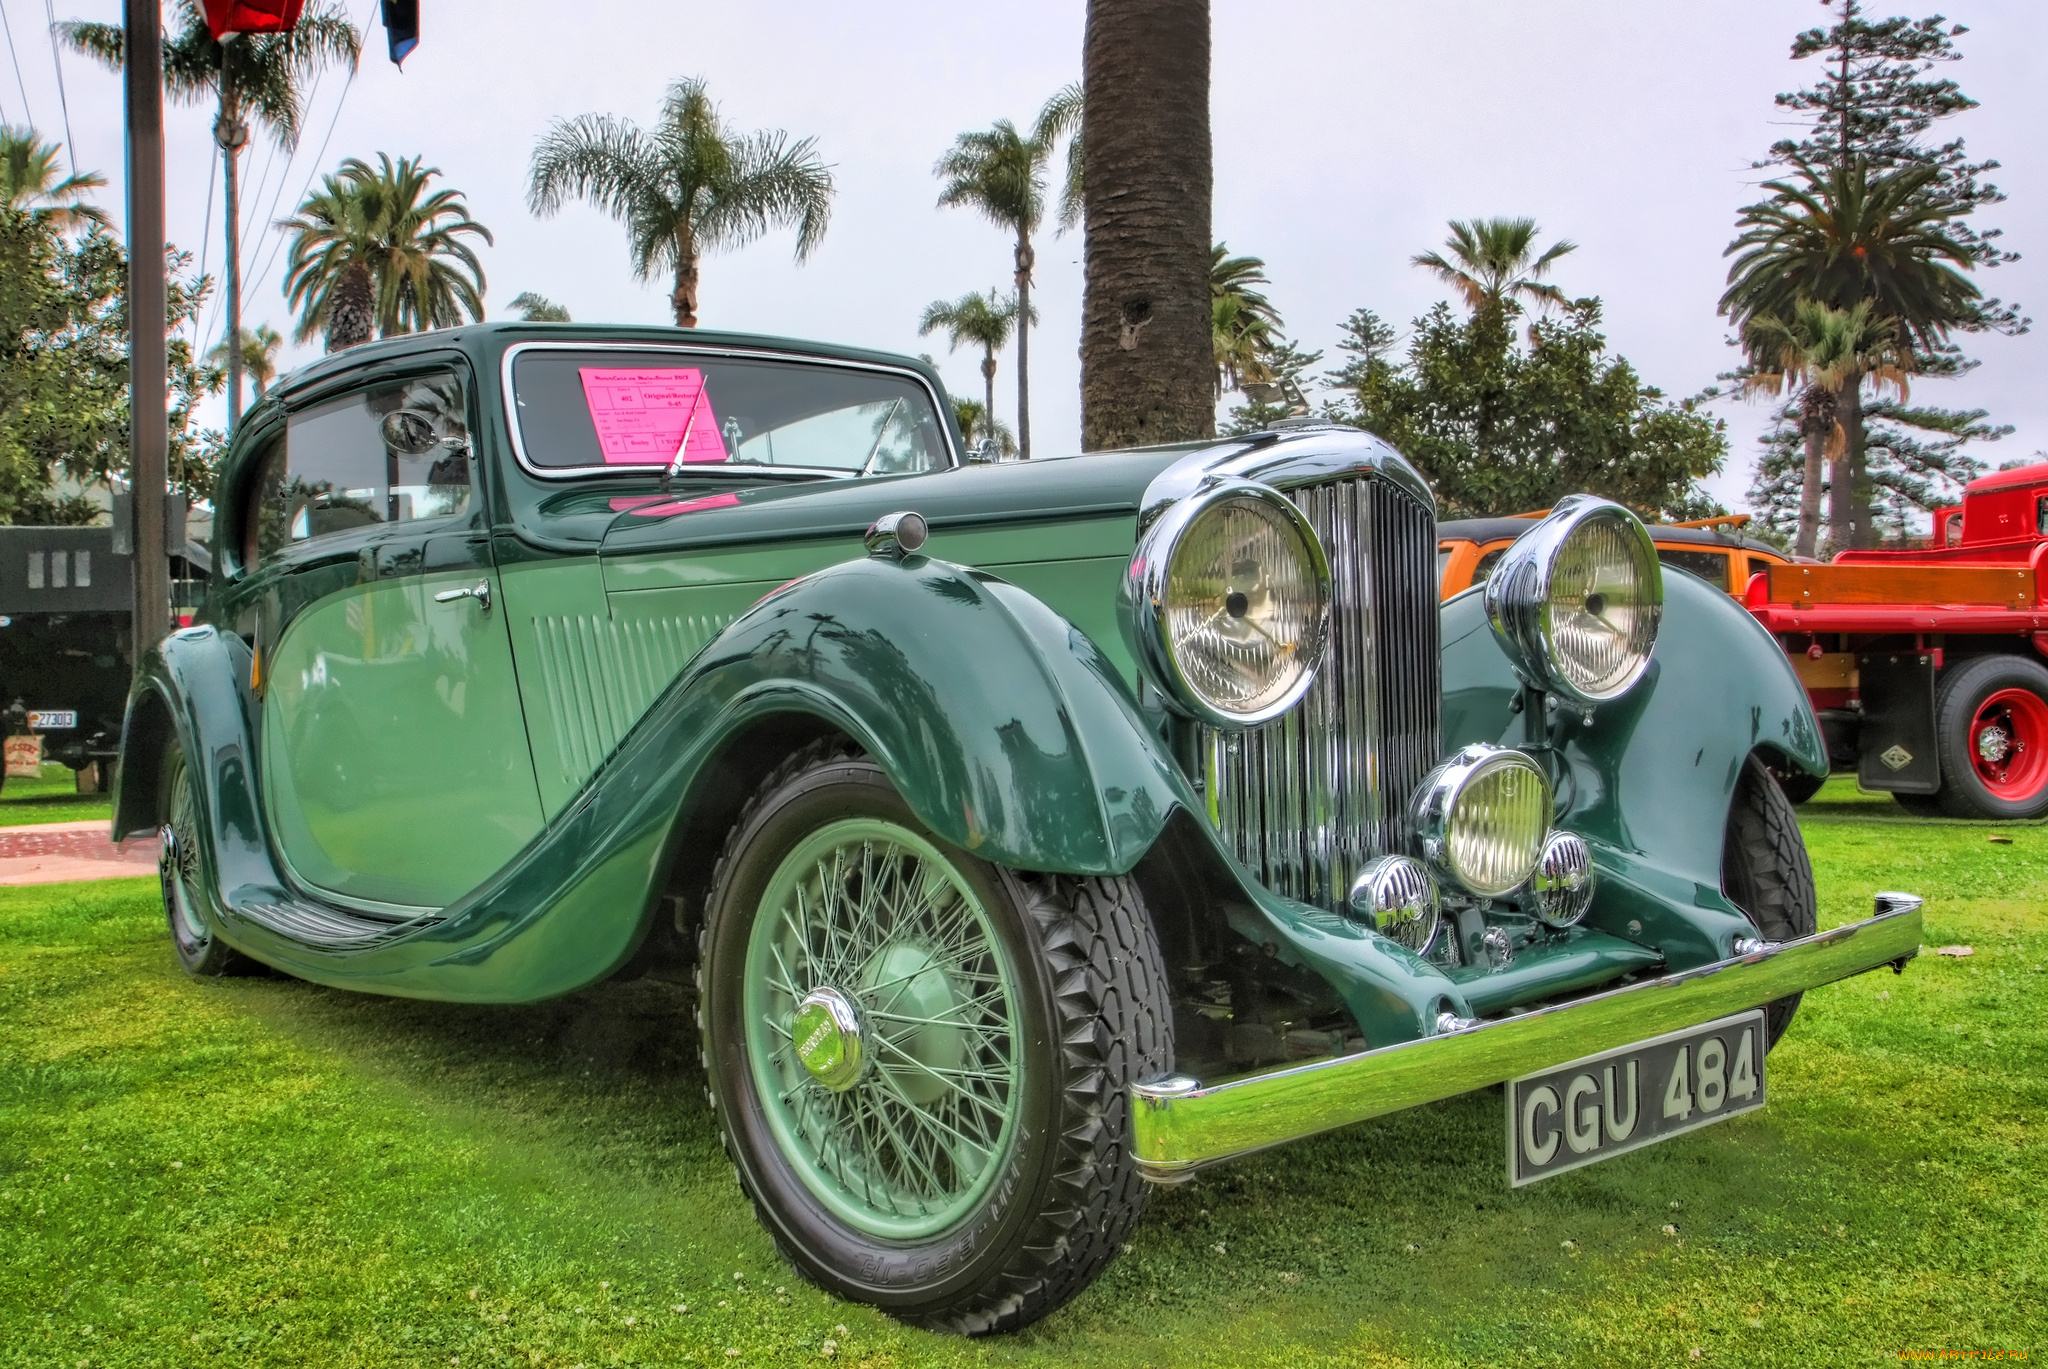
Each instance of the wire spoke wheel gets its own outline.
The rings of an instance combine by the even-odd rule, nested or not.
[[[921,835],[887,819],[863,817],[825,823],[792,848],[769,878],[748,940],[742,1002],[749,1065],[769,1127],[804,1185],[841,1220],[870,1235],[910,1241],[944,1230],[976,1206],[1015,1143],[1024,1067],[1016,974],[981,901],[945,855]]]
[[[2003,688],[1989,695],[1976,709],[1969,728],[1970,760],[1979,778],[1996,798],[2022,802],[2036,797],[2048,782],[2048,703],[2025,688]]]
[[[198,822],[189,773],[180,756],[170,780],[166,820],[160,836],[160,873],[169,910],[189,939],[196,943],[208,940],[209,932],[197,909],[195,893],[200,887]]]

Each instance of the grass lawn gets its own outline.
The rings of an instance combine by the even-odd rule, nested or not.
[[[79,821],[90,819],[111,819],[111,800],[108,794],[80,794],[76,792],[76,776],[68,767],[53,763],[43,765],[43,775],[37,779],[10,777],[0,787],[0,826]]]
[[[309,1365],[542,1366],[819,1364],[828,1339],[841,1363],[875,1365],[1485,1365],[1897,1363],[1906,1350],[2048,1350],[2048,828],[1905,822],[1837,783],[1809,808],[1825,926],[1863,915],[1883,887],[1928,894],[1929,945],[1972,944],[1969,959],[1936,956],[1811,993],[1772,1066],[1767,1110],[1517,1192],[1506,1188],[1498,1091],[1471,1094],[1246,1162],[1160,1196],[1125,1256],[1077,1303],[1020,1336],[972,1343],[912,1331],[802,1284],[778,1261],[742,1203],[719,1149],[675,1001],[656,985],[620,985],[541,1007],[491,1010],[352,996],[274,977],[194,984],[174,967],[151,880],[0,890],[0,1366]]]

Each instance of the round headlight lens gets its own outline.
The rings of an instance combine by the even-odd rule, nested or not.
[[[1133,643],[1156,681],[1183,710],[1221,727],[1245,727],[1266,721],[1291,708],[1310,687],[1325,647],[1331,583],[1324,551],[1303,516],[1276,491],[1242,483],[1189,501],[1155,526],[1133,557],[1129,602],[1137,611]]]
[[[1511,547],[1485,588],[1487,610],[1495,630],[1531,681],[1589,704],[1614,699],[1632,687],[1648,666],[1661,618],[1663,595],[1661,568],[1649,532],[1631,512],[1617,504],[1580,496],[1564,501],[1553,515]]]
[[[1462,750],[1427,776],[1415,797],[1414,820],[1425,860],[1443,877],[1475,895],[1499,898],[1524,884],[1535,869],[1549,831],[1553,798],[1547,775],[1526,753],[1476,744]]]

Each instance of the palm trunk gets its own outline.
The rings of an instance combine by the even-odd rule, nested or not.
[[[676,326],[684,328],[694,328],[697,324],[699,260],[692,238],[686,234],[678,237],[677,259],[678,264],[675,288],[671,299]]]
[[[1811,557],[1815,554],[1818,539],[1826,443],[1834,427],[1832,396],[1825,391],[1809,387],[1804,396],[1801,427],[1804,446],[1804,465],[1794,554]]]
[[[343,270],[335,286],[328,314],[327,351],[333,353],[368,342],[374,333],[374,280],[366,262],[352,260]]]
[[[1084,40],[1083,189],[1086,229],[1082,378],[1083,448],[1091,450],[1211,437],[1215,426],[1210,268],[1213,173],[1209,118],[1211,39],[1208,0],[1090,0]]]
[[[1029,460],[1031,455],[1028,383],[1028,339],[1031,313],[1029,297],[1032,270],[1035,264],[1035,255],[1026,232],[1020,230],[1015,251],[1016,274],[1015,279],[1019,300],[1017,321],[1019,418],[1018,427],[1019,460]],[[993,408],[991,399],[990,420],[993,424]]]
[[[992,346],[985,349],[985,356],[982,369],[985,385],[985,397],[984,422],[988,436],[993,439],[995,430],[994,407],[994,382],[997,371],[997,365]]]
[[[222,92],[215,130],[217,143],[221,147],[224,165],[224,218],[225,222],[224,287],[228,335],[228,430],[232,433],[241,415],[244,362],[242,354],[237,155],[247,140],[247,126],[240,121],[226,70],[222,74]]]
[[[1830,464],[1829,535],[1832,553],[1855,547],[1856,511],[1856,471],[1862,436],[1860,396],[1861,375],[1851,375],[1844,383],[1837,397],[1837,417],[1846,434],[1846,440]]]
[[[1840,416],[1847,438],[1851,500],[1850,545],[1859,549],[1875,546],[1877,539],[1874,523],[1873,490],[1867,467],[1867,437],[1864,424],[1860,390],[1862,375],[1856,375],[1844,388],[1840,403]]]

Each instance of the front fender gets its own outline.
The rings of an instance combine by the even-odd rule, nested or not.
[[[858,740],[889,774],[922,822],[944,839],[998,865],[1080,875],[1122,875],[1138,864],[1176,805],[1199,806],[1112,666],[1090,639],[1027,592],[984,573],[919,556],[900,562],[865,560],[846,563],[788,586],[734,623],[694,661],[680,689],[652,713],[642,729],[659,732],[667,712],[716,710],[727,733],[765,712],[793,709],[821,714]]]
[[[1560,824],[1587,838],[1601,879],[1589,925],[1661,950],[1674,970],[1728,957],[1735,937],[1753,936],[1753,927],[1721,892],[1721,862],[1728,814],[1743,764],[1753,752],[1765,751],[1774,762],[1825,776],[1828,764],[1818,722],[1784,652],[1752,616],[1726,594],[1687,574],[1666,573],[1664,614],[1650,669],[1631,692],[1582,716],[1568,707],[1558,711]],[[1480,589],[1451,598],[1442,608],[1445,751],[1473,742],[1524,745],[1525,720],[1514,711],[1521,685],[1488,624]]]

